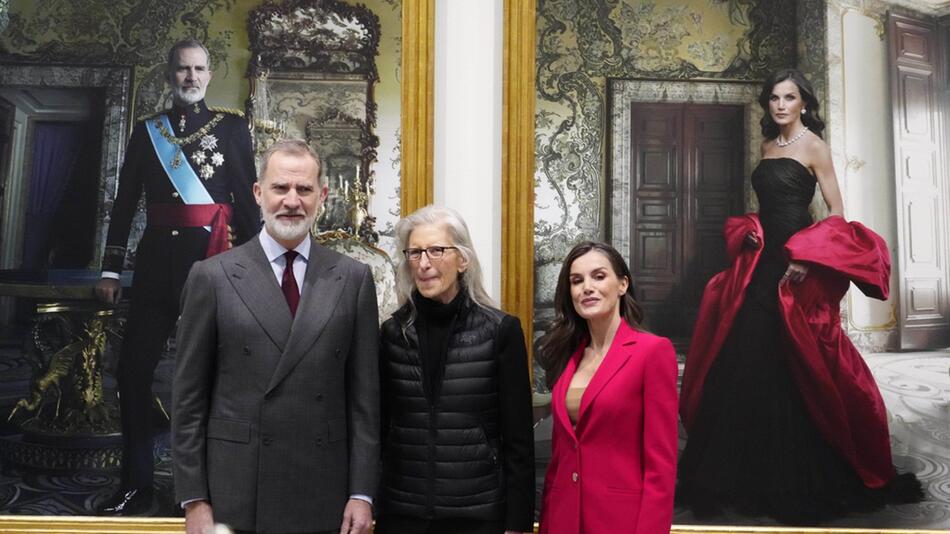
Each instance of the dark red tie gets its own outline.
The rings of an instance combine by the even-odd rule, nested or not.
[[[292,316],[295,316],[299,302],[300,296],[298,285],[295,277],[293,268],[295,259],[298,255],[297,251],[289,250],[284,255],[286,263],[282,278],[281,288],[290,309]]]

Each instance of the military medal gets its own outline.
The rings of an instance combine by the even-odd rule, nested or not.
[[[183,133],[185,129],[186,125],[186,115],[182,113],[179,123],[179,131]]]
[[[181,138],[173,136],[159,118],[155,119],[154,125],[165,139],[176,146],[176,151],[170,163],[173,169],[178,169],[184,162],[182,147],[200,140],[199,149],[191,155],[191,159],[199,168],[199,175],[206,180],[212,178],[215,168],[224,164],[224,156],[216,150],[218,142],[218,138],[209,132],[225,115],[218,113],[205,125],[189,136]],[[185,119],[184,114],[179,125],[184,128]]]
[[[209,134],[202,137],[200,144],[201,150],[212,150],[217,148],[218,139],[213,135]]]
[[[211,164],[206,164],[201,166],[199,173],[202,178],[206,180],[211,178],[214,172],[214,168]]]

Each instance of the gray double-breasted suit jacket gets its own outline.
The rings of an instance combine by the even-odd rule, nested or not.
[[[252,238],[247,244],[194,264],[183,291],[173,395],[172,442],[176,500],[209,499],[216,520],[238,529],[265,532],[306,532],[339,529],[346,500],[355,493],[375,497],[379,452],[378,314],[374,283],[368,266],[312,243],[297,315],[293,318],[258,238]]]

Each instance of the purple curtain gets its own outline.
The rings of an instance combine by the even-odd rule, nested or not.
[[[81,123],[68,123],[40,122],[34,126],[33,153],[29,198],[26,215],[26,228],[24,238],[23,269],[43,269],[47,267],[50,234],[53,218],[63,198],[63,193],[70,178],[80,145],[83,128]]]

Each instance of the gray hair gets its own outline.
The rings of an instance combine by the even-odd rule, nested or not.
[[[203,43],[195,39],[184,39],[175,43],[169,50],[167,54],[166,63],[167,70],[170,72],[174,69],[174,63],[177,59],[177,52],[182,49],[186,49],[199,48],[203,50],[206,55],[207,62],[206,66],[211,70],[211,55],[208,49],[203,44]]]
[[[484,288],[480,264],[476,255],[468,227],[458,212],[449,208],[432,205],[428,205],[401,219],[395,226],[398,251],[407,248],[410,236],[413,230],[422,225],[438,225],[446,230],[453,246],[457,247],[458,251],[466,261],[468,266],[465,272],[459,276],[460,290],[466,292],[471,300],[478,305],[487,308],[496,308],[495,304]],[[401,252],[397,257],[397,266],[396,287],[399,305],[410,304],[411,312],[409,323],[413,321],[416,312],[411,296],[415,286],[410,263]]]
[[[319,155],[310,144],[303,140],[299,139],[282,139],[277,141],[266,150],[261,157],[261,166],[257,181],[262,183],[270,159],[272,155],[278,152],[292,155],[300,157],[308,156],[315,160],[318,168],[317,177],[317,184],[323,186],[322,175],[322,161]]]

